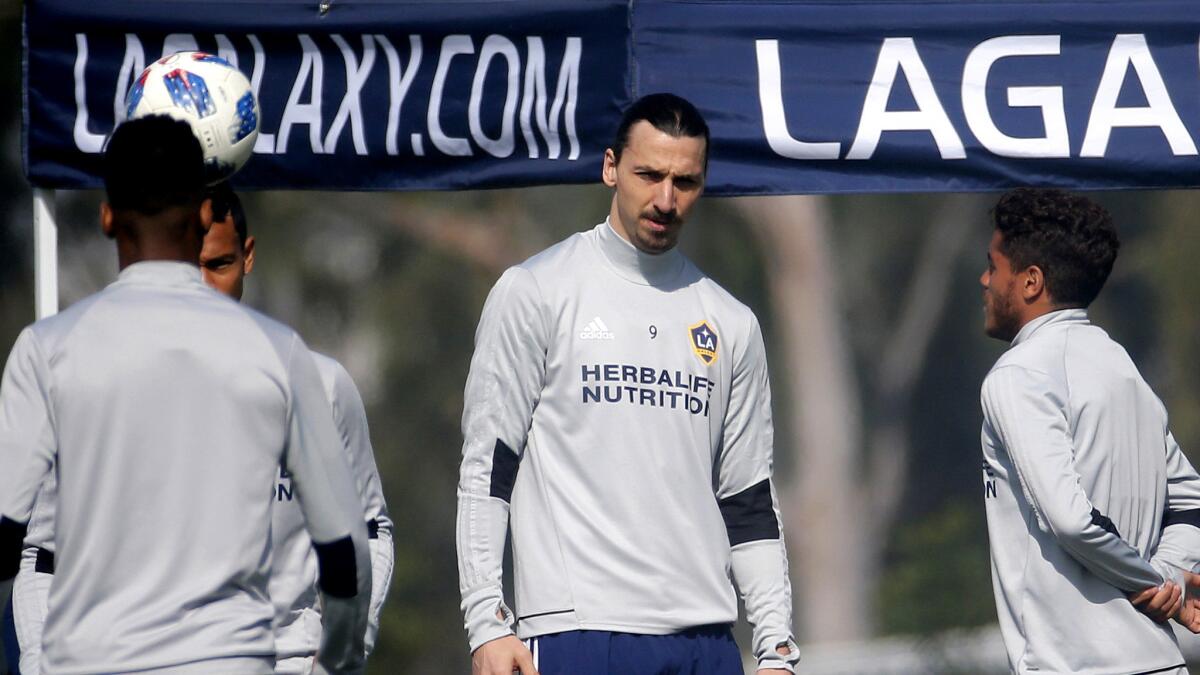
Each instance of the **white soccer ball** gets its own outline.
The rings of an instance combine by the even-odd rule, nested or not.
[[[207,178],[210,185],[227,179],[244,165],[251,153],[258,134],[259,107],[248,79],[226,60],[203,52],[178,52],[159,59],[144,70],[131,88],[126,99],[126,117],[130,119],[158,114],[163,114],[189,122],[204,151]]]

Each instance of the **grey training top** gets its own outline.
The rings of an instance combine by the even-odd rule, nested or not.
[[[317,559],[288,471],[281,468],[271,496],[273,501],[271,537],[273,549],[269,592],[276,611],[275,647],[277,660],[315,654],[320,646],[321,630]],[[394,555],[392,540],[393,523],[389,518],[370,438],[364,405],[356,386],[345,368],[335,360],[317,352],[311,352],[332,410],[334,423],[354,477],[361,501],[362,519],[373,527],[370,537],[372,580],[371,600],[365,639],[365,651],[370,655],[377,636],[382,606],[389,587]]]
[[[269,498],[273,503],[271,528],[272,560],[268,590],[275,609],[275,660],[313,656],[319,650],[322,631],[318,562],[288,471],[281,466]],[[334,359],[314,351],[312,355],[321,379],[326,397],[333,411],[334,423],[351,469],[362,501],[364,522],[368,523],[372,576],[371,602],[364,642],[365,654],[370,655],[377,637],[382,606],[388,591],[393,564],[392,523],[388,515],[369,435],[365,410],[356,386],[343,366]],[[51,471],[38,491],[25,539],[26,545],[54,551],[54,509],[57,498],[55,474]],[[41,642],[41,624],[22,626],[18,616],[18,630]],[[46,587],[32,584],[26,587],[29,593],[45,594]]]
[[[771,484],[773,445],[770,392],[762,336],[755,315],[675,250],[656,256],[637,251],[606,223],[571,237],[504,273],[489,295],[480,320],[465,394],[463,463],[460,476],[457,532],[462,600],[471,648],[511,632],[513,617],[502,601],[501,570],[506,530],[511,525],[515,571],[516,633],[523,638],[581,628],[662,635],[697,626],[736,621],[736,582],[755,630],[753,650],[761,666],[791,668],[776,652],[777,645],[792,645],[791,597],[776,498]]]
[[[290,469],[313,540],[337,547],[340,569],[329,570],[323,664],[347,673],[361,669],[371,574],[361,505],[309,350],[291,329],[241,306],[203,285],[197,266],[171,262],[143,262],[128,266],[108,288],[22,331],[9,357],[0,394],[0,517],[26,524],[36,492],[53,465],[58,479],[54,533],[56,560],[44,636],[43,671],[63,674],[135,671],[192,664],[202,670],[223,671],[223,660],[273,656],[272,606],[267,594],[270,506],[265,494],[283,460]]]
[[[996,604],[1011,668],[1017,673],[1087,673],[1091,675],[1126,675],[1181,667],[1184,661],[1169,626],[1154,623],[1127,600],[1127,594],[1179,578],[1177,567],[1193,568],[1200,551],[1196,539],[1200,499],[1200,479],[1168,432],[1166,411],[1121,346],[1088,320],[1085,309],[1053,312],[1027,323],[985,379],[982,390],[984,486]]]

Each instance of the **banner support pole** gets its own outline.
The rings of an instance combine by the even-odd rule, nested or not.
[[[56,219],[56,204],[55,191],[51,189],[33,188],[33,210],[35,270],[35,318],[39,320],[57,314],[59,307],[58,284],[58,258],[57,254],[58,230]]]

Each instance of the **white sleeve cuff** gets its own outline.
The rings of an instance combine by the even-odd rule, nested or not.
[[[1159,569],[1157,562],[1164,562],[1187,571],[1195,571],[1200,565],[1200,528],[1187,524],[1174,524],[1165,528],[1150,563]]]
[[[369,540],[372,564],[372,589],[368,617],[368,624],[364,642],[366,653],[368,657],[374,649],[377,639],[381,617],[382,607],[386,598],[390,584],[394,561],[393,543],[390,533],[380,529],[378,538]]]
[[[789,650],[787,655],[781,655],[774,649],[758,658],[758,669],[782,669],[794,673],[796,665],[800,659],[798,646],[790,635],[785,638],[778,640],[775,644],[776,649],[781,646],[786,646]]]
[[[474,599],[469,597],[464,599],[466,623],[470,647],[472,653],[485,643],[514,633],[512,627],[514,620],[513,612],[507,607],[503,601],[490,596],[489,589],[484,589],[480,594],[480,598],[467,607],[467,603]]]

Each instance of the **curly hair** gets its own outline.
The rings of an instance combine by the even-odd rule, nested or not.
[[[1055,189],[1020,188],[1004,193],[992,211],[994,227],[1002,234],[1000,251],[1011,260],[1014,271],[1037,265],[1042,271],[1049,294],[1055,305],[1067,307],[1087,307],[1096,298],[1111,272],[1120,244],[1111,216],[1104,208],[1086,198]]]

